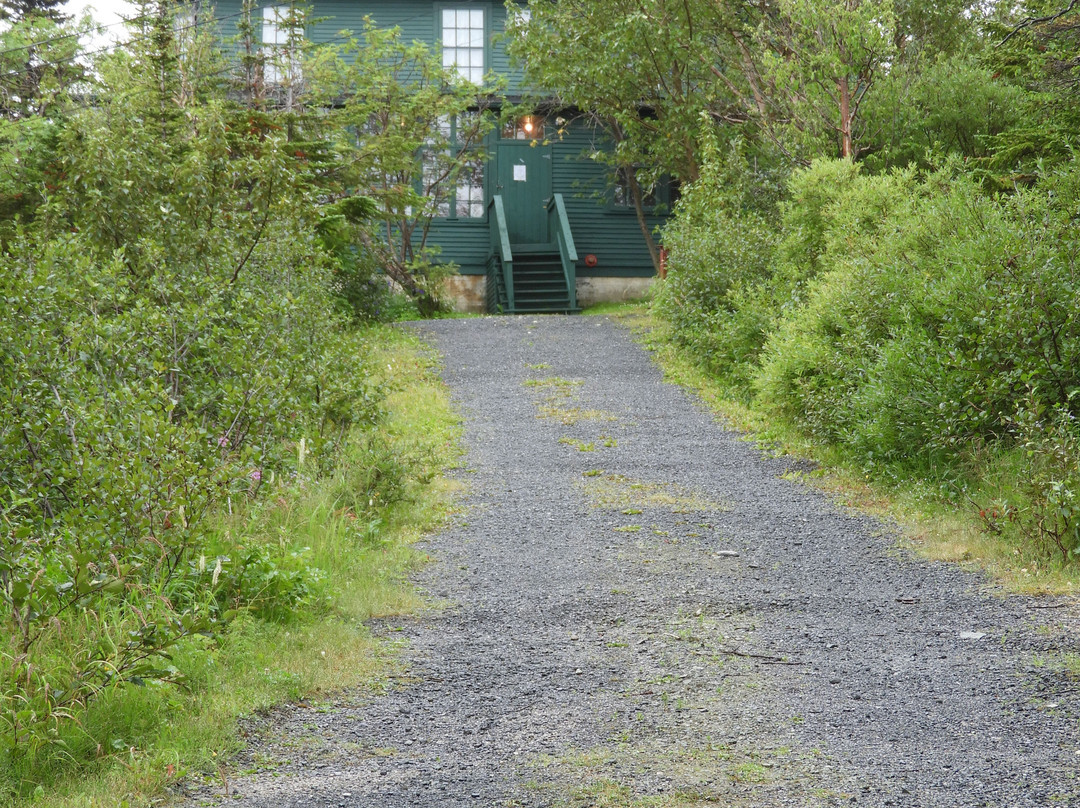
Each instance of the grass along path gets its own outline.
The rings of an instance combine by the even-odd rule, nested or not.
[[[303,554],[323,575],[318,598],[288,619],[275,622],[239,617],[219,647],[195,640],[180,649],[173,662],[187,675],[188,688],[125,688],[99,704],[89,713],[87,731],[110,740],[101,750],[96,767],[41,785],[28,803],[49,808],[111,808],[159,804],[179,781],[185,790],[206,782],[227,790],[236,773],[230,760],[244,742],[236,721],[286,703],[310,703],[347,689],[376,692],[384,688],[397,663],[393,643],[373,636],[365,621],[412,613],[422,604],[406,577],[427,560],[416,540],[443,522],[453,507],[453,486],[442,473],[459,459],[459,422],[438,379],[434,357],[413,334],[401,329],[380,327],[371,336],[372,354],[366,361],[390,387],[386,419],[378,432],[358,436],[337,470],[326,478],[296,487],[270,501],[226,519],[224,527]]]
[[[900,543],[927,559],[957,563],[969,569],[985,570],[1010,591],[1027,594],[1070,595],[1080,594],[1080,564],[1064,565],[1038,547],[1018,542],[1013,534],[989,532],[973,501],[988,502],[1000,497],[1002,490],[1019,489],[1024,481],[1009,477],[1009,466],[996,466],[993,478],[976,481],[967,501],[959,503],[917,478],[889,483],[871,479],[838,449],[812,440],[795,428],[733,398],[727,389],[695,362],[688,351],[675,343],[663,323],[651,314],[647,303],[601,306],[587,312],[608,316],[633,331],[638,342],[648,349],[668,380],[694,393],[727,426],[738,431],[765,452],[785,455],[809,464],[790,475],[828,494],[839,504],[897,524],[901,530]]]

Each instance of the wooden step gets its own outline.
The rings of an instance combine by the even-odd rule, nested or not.
[[[514,305],[511,310],[506,303],[506,291],[499,282],[498,303],[508,313],[572,313],[579,310],[570,306],[570,296],[559,252],[555,244],[512,244],[514,292]]]

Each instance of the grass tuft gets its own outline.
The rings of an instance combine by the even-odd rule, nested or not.
[[[640,513],[643,508],[663,508],[676,513],[695,512],[719,512],[727,509],[725,505],[672,483],[658,483],[639,480],[619,474],[608,474],[598,470],[583,474],[587,479],[581,484],[588,498],[595,507],[607,510],[617,510],[623,513]]]

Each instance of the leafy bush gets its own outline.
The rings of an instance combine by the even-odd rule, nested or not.
[[[964,53],[941,57],[925,65],[909,64],[890,72],[868,97],[866,113],[870,131],[880,131],[881,148],[865,156],[865,165],[870,172],[911,165],[929,168],[932,155],[957,155],[981,159],[990,156],[992,145],[1003,133],[1012,130],[1022,117],[1023,91],[1018,87],[995,79],[994,70],[983,65],[973,53]]]
[[[288,130],[253,111],[179,93],[175,60],[121,51],[100,67],[105,84],[97,104],[63,119],[51,172],[58,182],[29,225],[13,228],[0,259],[0,293],[9,314],[0,321],[0,537],[0,607],[13,628],[0,643],[0,723],[9,753],[0,765],[22,771],[66,744],[64,727],[118,688],[179,679],[169,655],[196,633],[217,634],[239,610],[275,620],[322,597],[318,572],[295,549],[224,534],[215,527],[219,515],[330,469],[353,429],[374,426],[382,395],[364,366],[364,346],[335,301],[337,263],[319,235],[319,207],[310,167],[290,144]]]
[[[1074,503],[1079,494],[1076,420],[1080,403],[1080,241],[1074,221],[1080,205],[1080,170],[1074,162],[1045,174],[1037,185],[995,198],[958,158],[920,174],[913,167],[870,176],[848,161],[819,161],[791,176],[777,222],[732,202],[734,185],[714,166],[690,191],[669,231],[673,269],[657,305],[678,338],[744,396],[822,442],[843,448],[867,471],[881,477],[917,475],[964,489],[970,474],[985,471],[971,464],[972,457],[1024,457],[1020,500],[981,508],[989,526],[1003,522],[1066,562],[1074,559],[1080,534]]]
[[[701,357],[713,370],[743,385],[774,317],[762,288],[770,277],[777,241],[775,233],[777,178],[765,172],[754,174],[737,150],[723,156],[715,139],[707,140],[707,156],[700,178],[685,188],[676,209],[677,215],[665,230],[664,241],[669,251],[668,274],[655,302],[658,310],[671,326],[677,339]]]
[[[377,257],[361,243],[356,230],[371,225],[375,203],[366,197],[349,196],[327,207],[325,213],[318,226],[318,232],[324,247],[334,258],[332,290],[348,316],[357,322],[388,322],[396,319],[401,309],[409,305],[403,294],[394,290],[394,285],[388,276],[381,270]]]
[[[1080,553],[1080,426],[1075,415],[1060,407],[1050,411],[1041,410],[1022,408],[1012,423],[1024,455],[1023,472],[1025,502],[1019,504],[991,503],[992,516],[987,517],[985,507],[981,513],[989,529],[1000,532],[1003,524],[1012,523],[1026,535],[1039,541],[1048,553],[1066,563],[1075,560]]]
[[[1048,178],[1043,188],[995,201],[954,167],[929,176],[915,187],[910,173],[864,179],[836,210],[837,222],[849,224],[831,235],[823,260],[824,270],[805,305],[772,335],[757,383],[761,401],[823,437],[851,447],[870,465],[900,461],[919,455],[946,464],[954,463],[975,441],[1011,440],[1009,421],[1028,401],[1042,409],[1074,411],[1073,393],[1080,384],[1080,325],[1077,321],[1078,243],[1071,217],[1080,198],[1080,173],[1073,167]],[[876,209],[877,225],[850,227],[852,221]],[[875,209],[868,191],[891,203]]]

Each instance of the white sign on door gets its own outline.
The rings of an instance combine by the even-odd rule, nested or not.
[[[525,182],[527,179],[527,169],[526,165],[514,165],[513,170],[513,179],[517,182]]]

